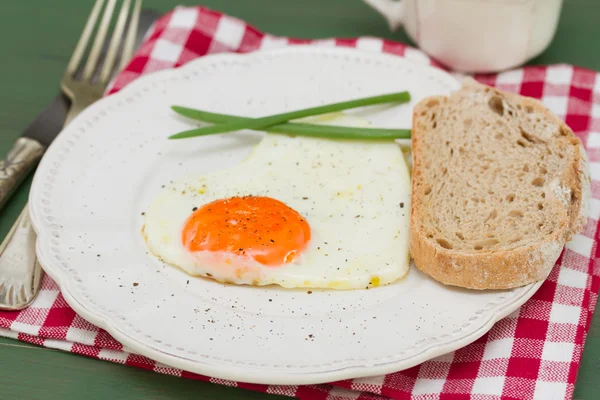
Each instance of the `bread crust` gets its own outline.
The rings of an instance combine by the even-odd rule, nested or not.
[[[582,230],[587,220],[587,211],[590,193],[589,169],[586,154],[581,143],[568,126],[543,106],[538,100],[504,92],[491,88],[492,91],[512,101],[517,101],[524,105],[529,105],[556,123],[560,128],[561,135],[567,137],[570,143],[578,146],[579,151],[575,152],[570,168],[564,171],[561,184],[571,189],[567,214],[559,217],[559,228],[539,241],[529,245],[507,250],[484,251],[475,253],[441,247],[433,238],[428,238],[420,222],[427,211],[422,200],[423,195],[417,188],[425,184],[420,155],[428,149],[423,148],[421,137],[426,132],[421,132],[419,124],[413,123],[413,134],[412,141],[413,163],[410,241],[411,254],[418,269],[444,284],[474,289],[510,289],[543,280],[547,277],[561,253],[565,243]],[[442,104],[449,98],[442,96],[424,99],[416,105],[413,114],[413,121],[417,121],[427,102],[436,101]],[[469,79],[461,90],[481,89],[482,85]]]
[[[563,241],[556,238],[531,246],[523,247],[508,251],[498,251],[479,254],[465,253],[441,248],[425,236],[421,234],[411,232],[410,247],[412,256],[418,269],[444,284],[474,289],[508,289],[522,286],[545,279],[550,272],[564,245]]]

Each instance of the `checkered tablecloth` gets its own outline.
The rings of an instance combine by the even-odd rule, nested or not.
[[[596,302],[600,279],[598,228],[600,213],[600,75],[596,72],[567,65],[553,65],[542,67],[528,67],[494,75],[477,75],[476,80],[510,91],[538,98],[574,130],[586,147],[590,161],[593,199],[585,230],[566,246],[550,276],[537,293],[517,311],[500,321],[484,336],[470,345],[407,370],[383,376],[308,386],[274,386],[245,384],[210,378],[171,368],[130,352],[108,334],[79,317],[65,302],[55,282],[45,276],[40,294],[32,306],[21,312],[0,312],[0,335],[44,346],[177,376],[313,400],[322,399],[453,399],[464,398],[487,399],[561,399],[572,396],[585,339]],[[126,69],[116,79],[107,93],[114,93],[141,75],[162,69],[176,67],[203,55],[221,52],[246,52],[298,44],[356,47],[367,51],[392,53],[418,62],[435,64],[421,52],[402,44],[369,37],[344,39],[301,40],[265,35],[242,21],[201,7],[179,7],[158,20],[148,34],[145,41]]]

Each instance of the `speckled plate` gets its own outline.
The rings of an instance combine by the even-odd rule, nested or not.
[[[36,173],[30,197],[31,216],[38,236],[37,251],[42,266],[58,283],[67,302],[85,319],[103,328],[134,351],[171,366],[219,378],[266,384],[306,384],[387,373],[404,369],[470,343],[488,331],[494,322],[512,312],[534,293],[539,284],[508,291],[475,292],[442,286],[423,275],[413,266],[406,278],[390,286],[355,291],[299,290],[230,286],[199,278],[191,278],[179,270],[163,265],[148,254],[140,232],[142,212],[165,182],[190,172],[201,173],[231,166],[243,159],[260,139],[261,133],[245,132],[179,141],[166,141],[167,135],[188,128],[190,123],[175,117],[168,107],[176,103],[220,112],[256,116],[324,103],[408,89],[413,97],[412,104],[358,111],[375,126],[410,127],[412,105],[425,96],[447,93],[459,87],[458,82],[447,73],[391,55],[364,53],[357,50],[298,46],[280,50],[242,55],[209,55],[178,69],[159,72],[141,78],[117,94],[104,99],[89,107],[58,136],[44,157]]]

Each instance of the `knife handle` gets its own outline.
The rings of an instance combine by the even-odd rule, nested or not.
[[[24,180],[27,175],[35,166],[42,156],[45,150],[44,146],[35,140],[27,137],[20,137],[15,143],[4,160],[0,160],[0,208],[3,206],[17,186]]]

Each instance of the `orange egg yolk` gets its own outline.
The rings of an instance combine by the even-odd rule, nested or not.
[[[251,258],[261,264],[268,266],[278,266],[292,261],[306,246],[310,238],[310,228],[306,220],[296,211],[280,201],[268,197],[252,196],[246,196],[217,200],[196,209],[187,220],[182,231],[182,242],[185,248],[192,252],[206,251],[215,252],[223,252]]]

